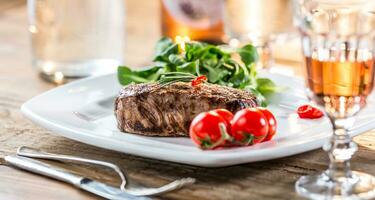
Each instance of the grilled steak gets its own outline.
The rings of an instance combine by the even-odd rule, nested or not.
[[[253,107],[257,106],[256,98],[251,93],[237,89],[211,84],[203,84],[198,87],[192,87],[190,83],[180,82],[164,86],[155,83],[149,84],[134,84],[124,87],[115,101],[115,113],[118,123],[118,127],[121,131],[149,136],[188,136],[188,131],[190,123],[197,114],[217,108],[224,108],[234,112],[247,107]]]

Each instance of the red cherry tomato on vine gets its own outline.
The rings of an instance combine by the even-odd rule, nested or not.
[[[205,112],[196,116],[193,120],[190,126],[189,133],[190,137],[195,144],[199,147],[203,149],[213,149],[224,145],[226,141],[226,136],[227,128],[229,125],[225,119],[214,112]],[[225,130],[223,131],[221,130],[220,125]]]
[[[268,141],[271,140],[274,135],[275,135],[277,127],[277,123],[275,118],[273,114],[268,110],[264,108],[258,108],[264,115],[266,118],[268,123],[268,127],[269,127],[268,133],[264,140],[262,142]]]
[[[256,108],[248,108],[239,111],[235,114],[231,122],[231,130],[230,134],[235,140],[237,142],[243,145],[255,144],[262,142],[267,135],[269,130],[267,119],[261,111]]]
[[[225,119],[228,125],[230,125],[231,120],[233,119],[233,115],[229,110],[225,109],[216,109],[209,112],[213,112],[216,113],[220,116],[224,119]]]

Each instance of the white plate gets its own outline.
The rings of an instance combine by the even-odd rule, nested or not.
[[[169,138],[147,137],[124,133],[118,131],[113,113],[113,100],[120,88],[115,74],[89,78],[59,87],[33,98],[24,104],[21,109],[26,116],[36,123],[56,133],[68,138],[100,147],[139,156],[206,167],[217,167],[279,158],[304,152],[321,147],[330,136],[331,130],[327,117],[316,120],[302,120],[290,109],[307,102],[304,92],[304,85],[302,80],[297,78],[274,74],[262,74],[274,80],[277,84],[290,87],[284,93],[275,95],[272,99],[272,103],[269,107],[276,115],[278,123],[277,136],[271,141],[248,147],[241,147],[210,151],[203,151],[194,146],[189,138]],[[369,105],[357,116],[355,125],[350,134],[354,136],[375,128],[375,107],[374,98],[370,97]],[[285,105],[290,108],[281,107],[280,105]]]

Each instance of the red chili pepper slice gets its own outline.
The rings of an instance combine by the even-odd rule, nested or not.
[[[193,80],[192,80],[191,84],[194,88],[195,87],[206,81],[207,81],[207,77],[204,75],[200,75],[202,76],[199,76]]]
[[[307,119],[316,119],[321,117],[325,114],[323,112],[316,108],[311,106],[312,105],[301,105],[297,110],[297,112],[300,118]]]

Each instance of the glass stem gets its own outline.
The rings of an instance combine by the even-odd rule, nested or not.
[[[331,119],[333,125],[333,129],[334,133],[330,141],[324,146],[324,150],[328,152],[329,157],[330,161],[329,168],[326,172],[331,180],[336,181],[340,178],[344,177],[348,178],[352,178],[352,172],[350,168],[350,160],[355,152],[357,151],[357,146],[352,140],[348,133],[348,127],[351,127],[352,122],[348,119]]]

